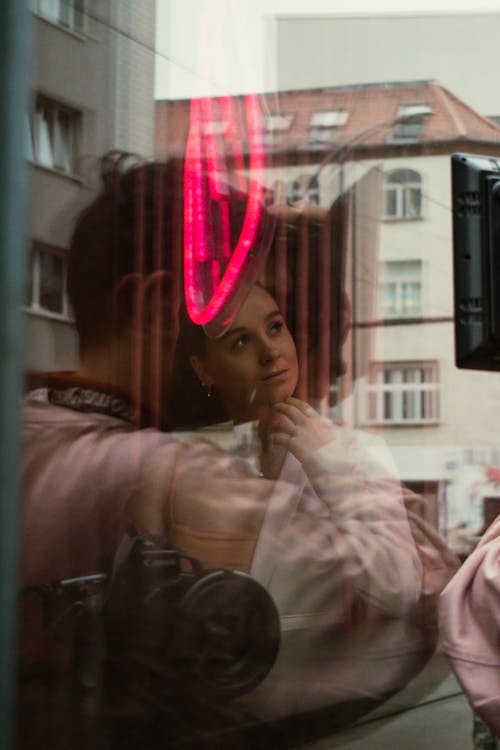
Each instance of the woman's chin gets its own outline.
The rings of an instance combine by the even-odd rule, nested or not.
[[[268,403],[269,407],[285,401],[293,395],[294,389],[289,386],[284,386],[281,388],[277,388],[270,398]]]

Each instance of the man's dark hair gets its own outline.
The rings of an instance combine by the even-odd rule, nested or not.
[[[114,334],[130,324],[135,317],[144,313],[143,302],[146,295],[159,294],[172,310],[172,316],[176,315],[182,278],[182,227],[183,217],[182,160],[143,163],[127,154],[112,152],[101,160],[102,190],[95,200],[82,212],[75,226],[70,245],[68,276],[68,293],[73,309],[82,352],[104,343]]]

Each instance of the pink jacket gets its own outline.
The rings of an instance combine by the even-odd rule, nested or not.
[[[500,735],[500,515],[485,534],[478,546],[463,564],[459,571],[448,585],[441,596],[440,621],[444,649],[465,692],[474,709],[495,732]]]
[[[74,577],[101,571],[103,558],[112,556],[123,535],[127,519],[127,506],[134,491],[145,459],[161,444],[173,457],[177,446],[171,437],[152,430],[138,431],[122,419],[101,414],[79,412],[53,405],[47,401],[46,388],[31,392],[26,398],[23,416],[22,448],[23,452],[21,534],[22,549],[21,566],[21,581],[24,586]]]
[[[430,642],[420,620],[422,594],[433,594],[449,574],[448,562],[422,527],[409,522],[401,486],[379,463],[377,446],[365,445],[353,431],[333,427],[333,442],[320,451],[305,469],[290,455],[277,482],[261,479],[247,461],[232,456],[204,440],[187,440],[150,430],[135,430],[121,419],[95,413],[82,413],[48,403],[43,390],[28,397],[25,409],[23,469],[23,584],[38,583],[100,571],[100,559],[114,552],[129,519],[142,529],[164,534],[210,568],[237,568],[251,573],[271,593],[281,618],[282,646],[276,666],[253,697],[253,709],[265,716],[283,715],[355,700],[379,700],[403,686],[427,660]]]
[[[250,463],[217,450],[205,440],[192,441],[187,450],[181,446],[174,470],[168,468],[159,448],[137,497],[138,523],[160,532],[166,529],[176,543],[211,566],[237,566],[249,571],[270,593],[280,613],[282,640],[276,665],[250,698],[253,710],[263,717],[274,718],[327,707],[381,700],[405,686],[427,661],[436,643],[436,597],[455,571],[455,559],[435,532],[422,520],[406,509],[407,494],[388,466],[386,447],[380,439],[332,424],[332,442],[317,451],[304,467],[289,454],[276,483],[257,477]],[[143,499],[168,486],[165,516],[149,516]]]

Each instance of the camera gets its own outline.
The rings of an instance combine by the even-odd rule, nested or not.
[[[262,681],[273,665],[279,648],[280,636],[279,616],[271,598],[264,588],[248,575],[238,571],[222,570],[206,571],[197,559],[181,551],[163,537],[130,529],[117,551],[110,572],[63,580],[26,589],[24,594],[36,592],[42,599],[45,632],[71,650],[76,681],[82,690],[97,689],[107,695],[126,695],[175,696],[177,701],[183,695],[220,702],[246,694]]]

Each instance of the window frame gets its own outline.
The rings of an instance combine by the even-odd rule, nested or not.
[[[87,36],[87,15],[86,0],[51,0],[58,8],[59,12],[55,15],[51,15],[43,10],[43,5],[45,0],[29,0],[29,8],[34,15],[46,22],[67,33],[69,33],[81,38]],[[72,17],[72,23],[65,24],[61,19],[61,7],[66,7]],[[75,7],[75,1],[81,3],[81,9],[77,10]],[[75,19],[80,17],[81,21],[80,25],[75,24]]]
[[[381,261],[379,269],[379,287],[378,304],[379,316],[385,320],[421,318],[423,316],[424,304],[424,272],[422,258],[411,258],[409,259],[395,259]],[[405,310],[405,300],[408,296],[404,294],[403,286],[413,284],[419,286],[419,300],[418,309],[410,310],[412,309]],[[396,292],[395,296],[396,308],[394,312],[388,312],[386,308],[385,297],[386,299],[386,289],[389,284],[396,285]],[[402,271],[400,274],[390,271],[389,266],[399,265],[402,267],[407,264],[409,270],[410,263],[418,266],[416,273]]]
[[[80,152],[82,119],[82,112],[42,93],[37,92],[33,98],[33,103],[28,113],[27,132],[28,142],[26,148],[28,161],[38,168],[46,169],[53,173],[75,179],[79,179],[77,168],[78,157]],[[61,117],[68,117],[68,132],[71,140],[68,145],[69,159],[69,165],[67,169],[63,166],[56,163],[55,154],[57,147],[56,139],[60,126],[59,121]],[[52,157],[51,164],[45,161],[41,156],[40,131],[37,121],[37,117],[43,117],[44,107],[48,115],[46,120],[49,124],[48,132],[49,146]]]
[[[265,119],[265,131],[273,133],[286,132],[290,131],[295,119],[295,114],[289,114],[269,113]]]
[[[310,117],[309,125],[312,130],[321,129],[326,129],[330,130],[342,127],[347,124],[350,112],[344,108],[332,108],[334,109],[320,110],[313,111]]]
[[[292,204],[301,200],[305,200],[314,205],[320,206],[320,186],[318,176],[314,175],[301,174],[287,184],[287,201]]]
[[[61,248],[42,242],[36,240],[32,240],[28,252],[28,266],[31,272],[28,272],[27,281],[27,293],[28,291],[28,282],[30,282],[30,301],[25,300],[24,309],[26,313],[46,318],[67,322],[73,322],[73,318],[69,301],[67,289],[68,259],[67,251]],[[62,311],[58,312],[47,308],[40,304],[40,284],[41,280],[40,265],[40,257],[42,253],[55,256],[61,259],[62,263],[62,284],[61,291]]]
[[[424,124],[424,119],[428,116],[432,114],[432,108],[428,102],[415,102],[402,104],[398,108],[397,115],[393,129],[388,135],[386,139],[388,143],[409,143],[418,141],[420,135]]]
[[[400,221],[414,221],[423,219],[423,202],[422,179],[421,173],[414,169],[399,167],[385,172],[384,189],[384,220],[389,222]],[[418,214],[412,214],[408,211],[408,207],[411,203],[410,195],[412,191],[418,191],[419,210]],[[394,179],[391,182],[391,177],[403,172],[412,173],[415,179],[398,180]],[[395,208],[394,213],[388,213],[388,197],[389,193],[394,193],[395,198],[394,203]]]
[[[370,363],[365,402],[365,422],[366,426],[403,427],[423,427],[441,424],[442,419],[440,366],[438,360],[417,360],[413,361],[374,361]],[[433,379],[429,380],[405,380],[403,376],[388,383],[385,379],[386,372],[397,373],[412,372],[417,373],[428,367]],[[409,417],[404,413],[409,409],[413,412]],[[392,416],[386,416],[388,406]],[[418,416],[416,411],[424,411],[423,415]],[[424,397],[429,393],[429,399]],[[428,413],[425,413],[427,404]]]

